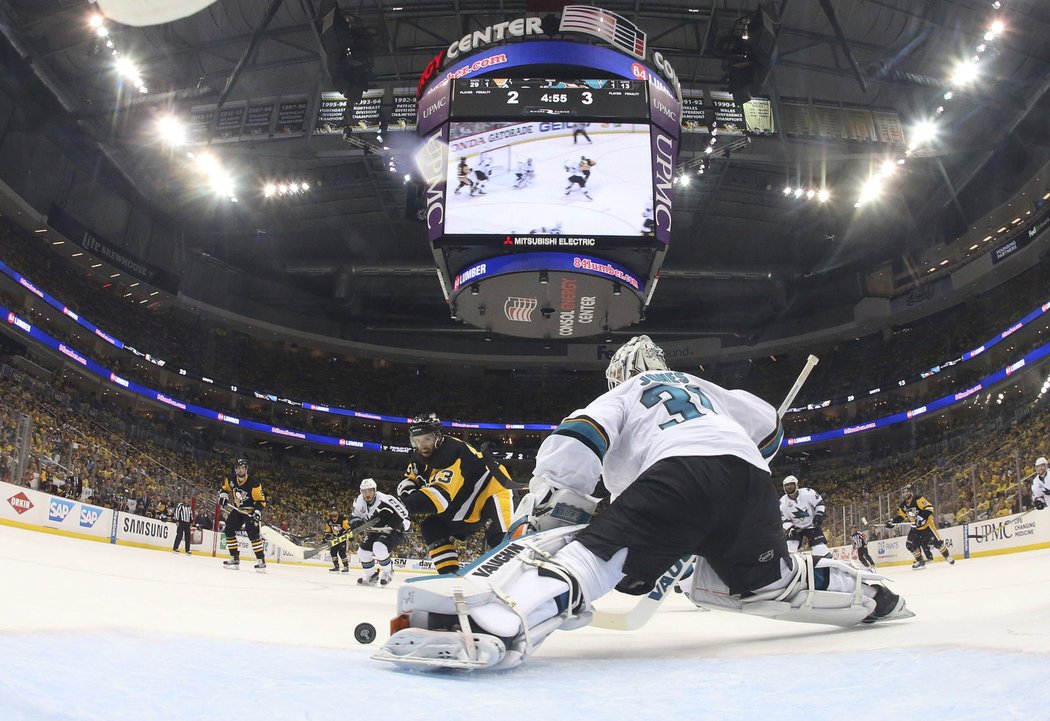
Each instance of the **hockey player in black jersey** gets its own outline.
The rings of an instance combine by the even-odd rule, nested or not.
[[[345,515],[339,513],[334,507],[330,512],[329,518],[324,523],[324,540],[329,541],[334,540],[349,531],[351,526]],[[346,543],[345,541],[332,547],[330,551],[333,565],[329,572],[340,572],[340,559],[342,562],[342,573],[349,573],[349,566],[347,556]]]
[[[433,413],[415,417],[409,430],[413,450],[405,475],[398,487],[398,496],[412,514],[427,514],[421,523],[422,534],[428,546],[429,556],[439,574],[453,574],[459,570],[459,555],[452,538],[463,540],[477,531],[485,531],[486,548],[493,548],[501,542],[509,527],[514,504],[513,495],[488,468],[482,453],[461,439],[443,435],[441,420]],[[510,477],[505,468],[497,468],[504,478]]]
[[[471,189],[471,194],[473,194],[474,188],[474,181],[469,177],[472,173],[471,169],[468,164],[466,157],[462,157],[457,167],[457,177],[459,184],[453,194],[458,194],[463,187],[467,187]]]
[[[249,478],[247,462],[244,458],[236,460],[233,471],[224,479],[219,497],[219,504],[225,510],[229,512],[224,531],[228,551],[232,558],[224,562],[224,566],[233,570],[239,569],[239,551],[236,533],[243,527],[248,536],[257,559],[254,569],[263,574],[266,569],[263,541],[260,537],[261,511],[266,505],[266,499],[260,482]]]
[[[353,531],[378,515],[379,519],[359,545],[358,553],[364,573],[357,583],[363,585],[387,585],[392,579],[393,570],[391,553],[401,541],[410,524],[408,511],[402,502],[392,495],[378,491],[375,479],[367,478],[360,483],[360,495],[355,501],[349,528]]]
[[[916,494],[910,484],[903,488],[902,499],[897,510],[896,518],[886,524],[889,529],[898,523],[910,524],[912,527],[909,531],[906,541],[906,547],[914,557],[913,569],[922,569],[926,563],[922,550],[923,545],[931,545],[939,550],[946,562],[951,565],[954,561],[948,548],[939,534],[934,518],[934,507],[925,497]]]

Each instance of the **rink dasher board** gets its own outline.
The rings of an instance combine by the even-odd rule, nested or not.
[[[977,521],[937,530],[956,560],[1050,548],[1050,512],[1030,511],[997,518]],[[906,539],[910,526],[897,526],[898,536],[881,540],[873,539],[868,541],[867,548],[876,566],[889,566],[910,565],[915,560],[906,547]],[[852,545],[831,547],[833,558],[847,561],[854,557]],[[943,557],[933,548],[934,563],[943,563]]]
[[[0,482],[0,524],[18,528],[73,538],[146,549],[171,552],[177,532],[177,524],[93,505],[89,502],[58,497],[26,487]],[[332,559],[327,551],[314,560],[304,561],[264,540],[264,553],[268,562],[329,568]],[[191,543],[191,551],[196,555],[210,555],[214,536],[221,557],[226,557],[224,534],[205,529],[201,535],[201,543]],[[434,572],[428,559],[394,558],[394,571],[424,574]],[[242,554],[253,556],[248,538],[242,531],[238,535],[238,544]],[[355,553],[348,557],[353,567],[360,570],[361,566]]]

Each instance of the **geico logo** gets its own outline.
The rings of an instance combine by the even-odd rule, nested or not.
[[[63,520],[68,514],[72,507],[72,505],[53,500],[50,504],[49,511],[49,516]]]

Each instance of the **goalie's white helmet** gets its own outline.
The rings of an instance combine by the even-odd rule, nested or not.
[[[368,490],[377,491],[377,483],[372,478],[366,478],[361,481],[360,487],[360,491],[364,491]]]
[[[616,387],[635,375],[654,370],[669,370],[663,350],[658,346],[646,335],[641,335],[633,338],[615,352],[606,371],[606,376],[610,390]]]

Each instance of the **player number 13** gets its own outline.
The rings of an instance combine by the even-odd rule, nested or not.
[[[700,388],[692,385],[683,387],[674,385],[660,384],[648,387],[643,391],[640,401],[647,408],[652,408],[662,403],[667,413],[673,417],[659,426],[662,431],[680,423],[704,416],[708,412],[714,412],[713,406],[708,398]]]

